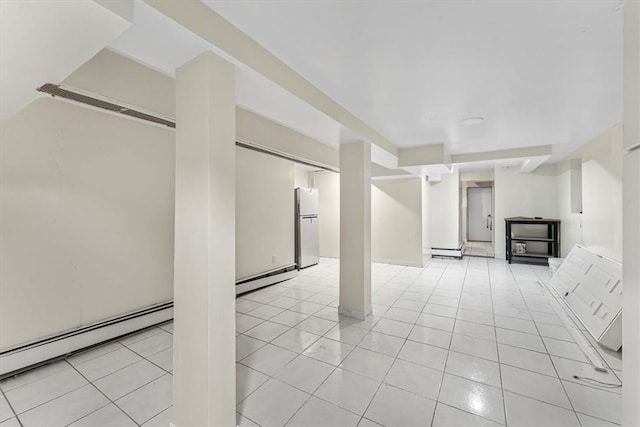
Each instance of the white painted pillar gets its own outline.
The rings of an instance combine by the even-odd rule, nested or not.
[[[173,419],[176,426],[236,426],[235,397],[235,69],[233,65],[210,52],[206,52],[178,69],[176,75],[176,165],[174,293],[174,342]]]
[[[623,278],[624,290],[623,319],[623,413],[622,422],[623,426],[640,426],[640,273],[640,177],[640,115],[640,3],[636,0],[629,0],[624,3],[624,113],[623,124],[625,156],[623,166]]]
[[[340,289],[339,313],[344,315],[363,320],[371,313],[371,146],[369,142],[340,144]]]

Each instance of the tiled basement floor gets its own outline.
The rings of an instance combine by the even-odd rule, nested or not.
[[[464,255],[467,256],[490,257],[494,257],[494,251],[492,242],[482,242],[468,241],[465,245]]]
[[[577,375],[619,384],[621,364],[620,354],[601,353],[613,370],[606,374],[594,372],[548,303],[536,280],[548,277],[547,268],[508,264],[494,259],[468,258],[461,261],[433,259],[425,269],[373,264],[373,319],[363,323],[337,316],[338,265],[336,260],[322,259],[320,265],[302,271],[298,278],[245,295],[237,300],[237,406],[239,425],[286,426],[480,426],[505,424],[511,426],[610,426],[620,422],[620,388],[611,388],[592,381],[573,379]],[[61,425],[167,426],[171,418],[172,323],[166,324],[0,382],[2,425],[48,426]]]

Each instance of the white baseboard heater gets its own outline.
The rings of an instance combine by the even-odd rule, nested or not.
[[[173,319],[173,301],[169,301],[75,329],[46,337],[38,340],[0,350],[0,379],[10,376],[50,361],[99,344]],[[240,294],[296,277],[298,273],[296,264],[241,280],[236,283],[236,294]]]
[[[465,247],[465,243],[463,241],[459,247],[460,248],[431,248],[431,257],[449,257],[462,258],[464,251]]]
[[[297,265],[293,264],[286,267],[277,269],[254,276],[242,279],[236,282],[236,295],[237,295],[277,283],[296,277],[298,273]]]
[[[89,325],[24,344],[0,350],[0,379],[20,372],[40,364],[119,337],[149,327],[165,322],[173,318],[173,301],[169,301]]]

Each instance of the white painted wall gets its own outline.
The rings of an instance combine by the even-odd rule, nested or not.
[[[319,191],[319,248],[321,257],[339,258],[340,252],[339,244],[340,240],[340,197],[339,173],[325,171],[314,173],[315,186]]]
[[[623,142],[625,149],[632,150],[624,155],[623,176],[623,225],[624,229],[623,244],[623,279],[625,296],[623,311],[623,342],[624,354],[623,363],[624,381],[622,413],[622,425],[627,426],[640,425],[640,362],[640,340],[638,340],[638,331],[640,327],[640,262],[640,225],[638,221],[640,217],[640,149],[636,146],[640,141],[640,2],[627,0],[624,4],[624,128]]]
[[[494,181],[494,169],[489,170],[473,171],[464,172],[460,172],[460,181]]]
[[[372,258],[374,262],[379,262],[423,267],[422,232],[422,179],[417,177],[402,179],[385,179],[373,181],[371,195]]]
[[[575,243],[583,244],[582,229],[582,214],[578,213],[572,213],[571,208],[571,192],[572,190],[570,160],[566,160],[557,164],[558,172],[557,171],[558,210],[558,217],[561,221],[561,253],[562,257],[566,257]]]
[[[431,216],[430,207],[430,192],[431,186],[425,177],[421,177],[422,197],[422,239],[423,255],[431,255],[431,231],[430,220]]]
[[[571,155],[569,159],[558,164],[557,178],[558,194],[558,215],[562,222],[562,254],[566,255],[574,244],[580,244],[600,254],[622,262],[622,160],[623,156],[622,141],[622,127],[618,125],[591,141]],[[582,159],[582,201],[583,215],[571,213],[571,173],[570,158]]]
[[[292,162],[281,158],[238,147],[236,153],[237,174],[236,179],[236,276],[238,280],[294,264],[294,166]]]
[[[421,178],[409,178],[407,179],[375,180],[372,185],[371,201],[372,205],[372,259],[404,265],[422,265],[423,218],[422,211],[423,200]],[[315,187],[319,189],[320,253],[322,257],[339,258],[340,198],[339,174],[331,172],[314,172]]]
[[[174,196],[174,133],[166,128],[149,125],[47,98],[36,101],[7,121],[1,122],[1,168],[0,181],[1,203],[0,264],[0,349],[26,342],[171,299],[173,292]]]
[[[508,169],[496,168],[494,172],[494,188],[495,210],[494,234],[495,238],[495,258],[505,259],[505,218],[517,216],[533,217],[538,216],[546,218],[555,218],[558,214],[556,167],[552,166],[543,166],[530,173],[521,173],[515,169]]]
[[[583,242],[585,246],[600,254],[622,262],[622,126],[616,126],[610,131],[586,145],[582,148],[583,222]]]
[[[301,168],[294,164],[294,188],[309,188],[313,187],[311,176],[312,172],[306,169]]]
[[[442,180],[438,182],[431,182],[429,202],[431,207],[430,212],[431,248],[451,249],[455,249],[459,248],[461,242],[459,217],[460,213],[460,201],[459,172],[455,166],[452,173],[441,175]]]

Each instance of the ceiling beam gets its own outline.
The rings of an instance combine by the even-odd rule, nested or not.
[[[149,5],[192,32],[220,49],[238,61],[244,64],[338,122],[360,135],[365,139],[394,155],[398,155],[398,148],[392,143],[367,124],[352,114],[289,66],[205,4],[199,1],[161,0],[145,0]]]
[[[483,152],[471,153],[455,154],[451,156],[451,162],[455,164],[468,163],[486,161],[500,160],[522,158],[526,158],[544,156],[551,156],[552,152],[552,145],[544,145],[542,146],[534,146],[511,149]]]
[[[445,145],[443,144],[436,144],[432,145],[409,148],[403,148],[399,150],[398,167],[404,167],[449,164],[451,163],[451,158]]]

